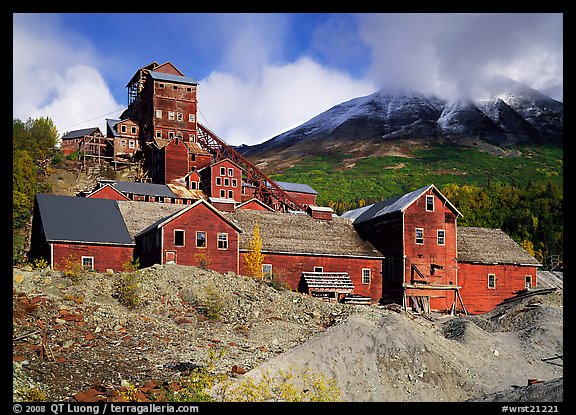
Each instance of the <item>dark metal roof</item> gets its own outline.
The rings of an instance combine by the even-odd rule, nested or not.
[[[129,234],[125,223],[116,202],[112,200],[96,198],[87,198],[47,194],[36,194],[36,201],[38,209],[35,213],[40,215],[46,240],[50,242],[78,242],[102,244],[127,245],[133,246],[134,242]]]
[[[122,120],[112,119],[106,119],[106,122],[108,126],[114,137],[118,137],[119,135],[117,131],[116,130],[116,125]]]
[[[296,192],[314,194],[318,194],[315,190],[308,185],[306,184],[287,182],[279,181],[275,181],[283,190],[292,192]]]
[[[171,74],[161,72],[153,71],[148,72],[152,78],[158,80],[162,80],[170,82],[193,85],[199,85],[194,79],[189,77]]]
[[[100,132],[99,128],[97,127],[91,127],[93,128],[88,128],[76,130],[71,131],[62,136],[62,140],[68,139],[79,138],[84,136],[85,135],[90,135],[96,132]]]
[[[423,194],[430,189],[434,189],[439,196],[444,199],[449,206],[455,211],[457,215],[462,216],[460,212],[447,200],[433,184],[432,184],[406,194],[390,198],[380,202],[360,208],[345,212],[340,216],[344,218],[352,219],[354,224],[358,224],[388,214],[398,212],[402,212]]]
[[[166,197],[177,198],[178,196],[172,192],[168,186],[166,185],[147,183],[136,182],[120,181],[114,181],[113,184],[116,189],[124,193],[142,195]]]

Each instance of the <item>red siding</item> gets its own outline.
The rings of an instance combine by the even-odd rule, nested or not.
[[[511,265],[491,265],[464,263],[459,264],[458,278],[459,284],[462,288],[460,291],[463,303],[469,313],[475,314],[488,312],[505,299],[513,296],[525,289],[526,276],[531,276],[532,280],[532,287],[537,284],[535,267]],[[488,274],[494,274],[496,279],[495,288],[488,288]]]
[[[207,268],[223,273],[231,271],[238,273],[238,231],[205,205],[201,203],[167,223],[163,228],[163,264],[165,260],[166,251],[176,252],[176,263],[184,265],[199,265],[195,255],[201,253],[207,255],[212,262]],[[184,246],[174,246],[174,229],[185,230]],[[206,232],[206,248],[196,248],[196,234],[197,230]],[[218,233],[228,233],[228,249],[218,249]]]
[[[244,209],[262,211],[269,211],[271,210],[267,208],[255,200],[251,200],[239,208],[240,209]]]
[[[165,155],[165,183],[170,183],[185,176],[189,173],[188,164],[188,151],[181,139],[175,138],[164,147]]]
[[[404,281],[409,284],[411,280],[411,265],[415,264],[425,277],[426,282],[436,284],[457,284],[456,241],[456,222],[454,213],[432,189],[419,198],[406,209],[404,215],[404,250],[406,257],[404,272]],[[432,309],[443,311],[451,307],[454,297],[454,291],[436,291],[431,292],[430,305]],[[434,211],[426,211],[426,195],[434,195]],[[424,240],[422,244],[416,244],[416,228],[423,229]],[[437,230],[444,230],[444,245],[438,245]],[[436,264],[444,267],[431,273],[431,264]],[[421,276],[415,275],[414,279],[421,280]]]
[[[315,267],[322,267],[324,272],[347,272],[355,287],[354,292],[356,294],[371,297],[373,303],[378,302],[381,297],[382,290],[381,279],[382,261],[378,259],[356,258],[281,254],[265,253],[264,264],[272,264],[272,272],[275,278],[286,283],[293,290],[298,290],[302,272],[313,272]],[[362,268],[367,268],[371,270],[371,284],[362,284]],[[240,274],[244,276],[246,272],[244,258],[245,253],[241,253],[240,258]]]
[[[124,265],[131,261],[134,253],[134,248],[129,246],[94,245],[82,244],[53,244],[53,270],[64,270],[68,259],[71,258],[81,264],[81,256],[93,257],[94,269],[99,272],[105,272],[107,268],[116,271],[122,271]]]
[[[228,198],[233,199],[237,202],[241,202],[242,182],[242,172],[240,168],[229,160],[224,160],[211,166],[211,197],[216,198]],[[220,194],[222,189],[224,191],[224,195]],[[216,184],[219,179],[220,185]],[[221,173],[223,168],[223,176]],[[230,176],[230,168],[232,174]]]
[[[129,198],[125,196],[115,189],[110,186],[104,186],[99,189],[95,191],[88,197],[91,198],[99,198],[113,200],[121,201],[125,200],[129,200]]]

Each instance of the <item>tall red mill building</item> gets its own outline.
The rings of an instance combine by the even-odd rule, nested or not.
[[[209,258],[208,267],[222,273],[245,273],[244,259],[255,224],[260,226],[265,258],[262,272],[296,290],[331,301],[355,300],[375,304],[400,304],[405,308],[423,312],[428,311],[485,313],[504,300],[537,285],[536,271],[540,264],[500,229],[459,228],[456,222],[461,212],[433,185],[334,217],[331,208],[316,205],[316,193],[309,185],[274,181],[197,120],[197,83],[168,62],[161,64],[154,62],[137,71],[128,84],[129,107],[118,120],[108,120],[107,138],[95,128],[66,134],[67,152],[79,148],[101,153],[106,147],[113,150],[108,156],[112,161],[121,155],[142,162],[141,182],[103,181],[80,202],[78,197],[37,195],[34,210],[30,258],[44,258],[54,270],[62,269],[72,254],[87,269],[120,271],[129,258],[140,258],[142,266],[170,263],[194,266]]]

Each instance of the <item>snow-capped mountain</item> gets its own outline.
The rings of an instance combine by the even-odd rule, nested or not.
[[[449,102],[439,97],[408,90],[399,91],[381,90],[367,96],[356,98],[335,106],[295,128],[256,146],[245,146],[241,151],[247,154],[278,148],[285,148],[319,139],[329,139],[339,142],[351,140],[386,140],[398,138],[418,139],[471,137],[504,145],[514,143],[552,143],[561,144],[563,139],[563,104],[521,83],[502,77],[495,79],[489,92],[479,98]]]

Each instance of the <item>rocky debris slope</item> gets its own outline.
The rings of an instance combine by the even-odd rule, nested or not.
[[[228,375],[233,382],[262,378],[264,374],[295,369],[310,370],[334,379],[344,401],[431,401],[502,400],[514,393],[524,401],[562,401],[563,353],[562,294],[535,295],[509,302],[484,315],[474,316],[417,315],[392,307],[371,307],[329,303],[264,282],[230,273],[224,275],[196,267],[173,265],[156,265],[141,270],[133,309],[126,306],[126,292],[119,290],[117,282],[126,280],[127,273],[86,273],[75,283],[60,272],[13,269],[13,356],[14,400],[21,399],[22,389],[34,387],[44,391],[50,401],[79,401],[94,398],[98,391],[114,391],[124,384],[151,385],[175,381],[192,368],[207,366],[209,349],[221,352],[214,364],[216,372]],[[530,379],[540,384],[526,387]],[[547,384],[553,392],[543,394]]]

